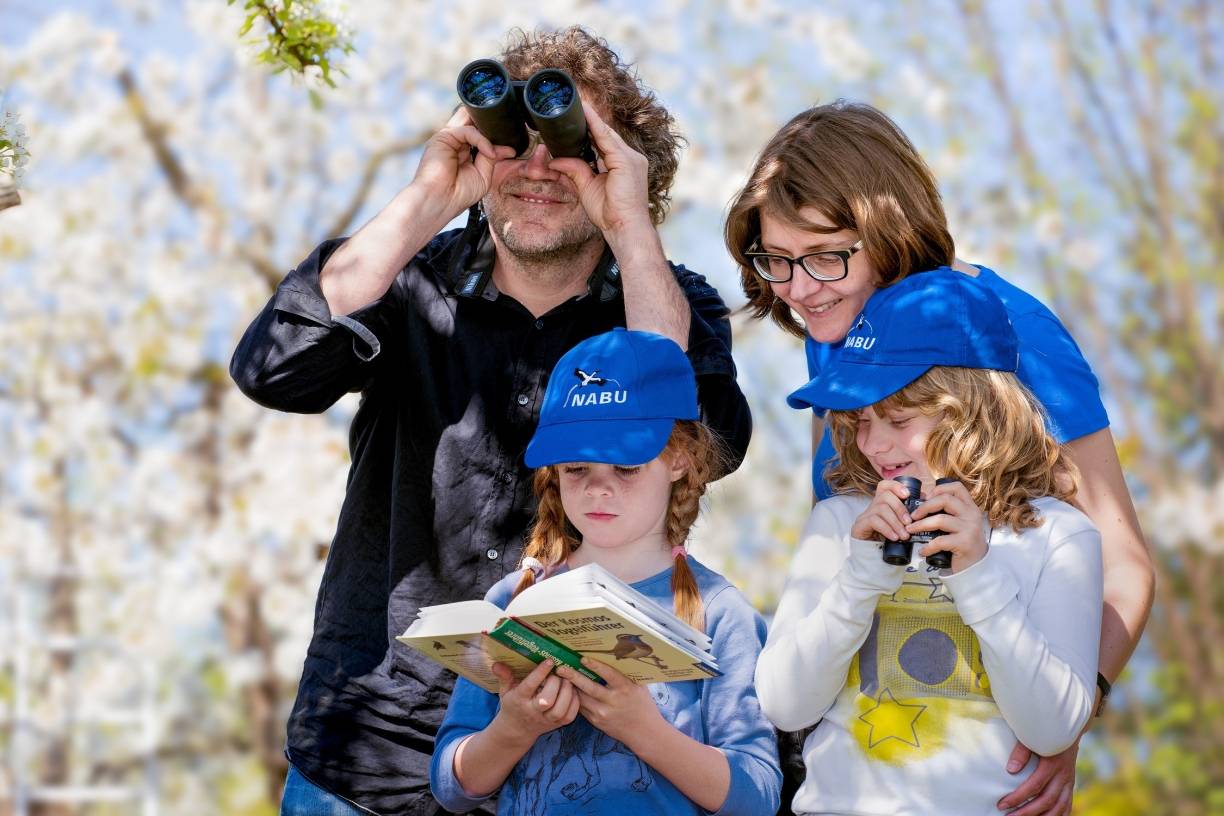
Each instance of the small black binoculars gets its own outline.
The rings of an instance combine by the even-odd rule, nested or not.
[[[946,533],[937,529],[936,531],[915,533],[905,540],[898,541],[886,540],[883,546],[883,560],[890,565],[907,566],[911,562],[914,545],[924,546],[934,539]],[[924,501],[921,497],[921,483],[919,479],[909,476],[901,476],[894,479],[905,486],[909,494],[904,503],[907,511],[912,514]],[[939,551],[926,557],[927,564],[938,569],[947,569],[951,567],[952,553],[948,551]],[[946,477],[936,480],[936,485],[957,482],[955,478]]]
[[[562,69],[546,68],[537,71],[526,81],[513,80],[503,65],[494,59],[479,59],[468,64],[460,71],[457,81],[458,96],[480,132],[494,144],[511,146],[519,157],[529,148],[528,125],[535,129],[553,157],[576,157],[593,164],[596,157],[590,139],[578,89],[569,74]]]

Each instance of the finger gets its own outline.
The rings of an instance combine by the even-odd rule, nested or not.
[[[886,525],[886,529],[881,529],[873,524],[873,529],[893,540],[902,540],[909,537],[906,531],[906,520],[909,518],[903,505],[893,496],[883,492],[875,498],[864,513],[863,519],[870,524],[872,519],[878,519],[880,524]]]
[[[1023,769],[1027,764],[1032,756],[1032,752],[1023,743],[1017,742],[1010,755],[1006,766],[1009,773],[1014,774]]]
[[[514,688],[515,684],[512,671],[508,665],[498,662],[492,665],[492,671],[498,680],[499,688],[499,694],[504,694]]]
[[[909,523],[912,519],[904,502],[908,497],[908,491],[900,483],[890,480],[883,480],[877,486],[873,503],[882,506],[886,506],[893,509],[898,518],[904,523]]]
[[[1062,791],[1059,796],[1055,809],[1056,816],[1070,816],[1073,811],[1072,803],[1073,805],[1074,785],[1071,783],[1064,785]]]
[[[624,674],[609,664],[597,658],[584,656],[581,661],[584,666],[598,675],[605,681],[606,686],[598,687],[603,690],[635,685]]]
[[[595,174],[587,163],[581,159],[573,157],[553,158],[549,163],[549,168],[568,177],[574,185],[580,196],[595,175]]]
[[[964,548],[956,538],[951,536],[942,536],[935,539],[918,550],[918,554],[924,558],[926,558],[938,552],[950,552],[956,555],[965,555]]]
[[[490,140],[474,126],[469,125],[450,129],[450,133],[457,137],[458,141],[477,149],[479,154],[493,160],[498,159],[498,152]]]
[[[906,531],[904,525],[895,517],[890,519],[879,513],[870,513],[863,518],[869,528],[886,540],[901,541],[908,539],[909,535]]]
[[[580,710],[581,701],[578,692],[574,691],[572,698],[563,718],[560,720],[564,724],[572,723],[576,718]]]
[[[598,683],[585,676],[568,666],[560,666],[557,671],[560,676],[574,685],[578,692],[596,699],[602,699],[605,693],[605,688]]]
[[[545,714],[547,718],[555,722],[562,722],[566,720],[568,712],[575,702],[577,695],[575,688],[572,683],[560,679],[558,692],[551,707]]]
[[[444,126],[446,128],[455,128],[464,126],[473,123],[469,112],[465,106],[461,104],[454,111]]]
[[[614,153],[622,149],[626,150],[630,149],[618,132],[605,122],[592,105],[584,101],[583,109],[587,122],[589,131],[598,151],[602,154]]]
[[[551,708],[554,704],[560,690],[561,679],[553,675],[549,675],[533,696],[536,705],[541,711],[545,711]]]
[[[929,493],[929,497],[933,498],[941,495],[949,495],[957,497],[972,503],[972,496],[965,484],[959,481],[936,484]]]
[[[1061,786],[1055,785],[1049,785],[1038,796],[1011,812],[1010,816],[1053,816],[1059,799]]]
[[[921,505],[915,509],[913,515],[915,519],[925,518],[934,514],[949,514],[949,494],[944,494],[936,496],[932,496],[923,501]]]
[[[1006,809],[1016,807],[1032,797],[1036,796],[1045,788],[1057,769],[1056,763],[1040,761],[1031,775],[1014,790],[997,802],[1000,809]]]
[[[546,659],[541,662],[527,675],[523,679],[518,685],[527,695],[535,695],[555,666],[554,662],[550,659]]]
[[[941,531],[945,533],[956,533],[969,529],[964,521],[958,517],[943,513],[923,518],[919,518],[904,527],[911,534],[922,532],[928,532]]]

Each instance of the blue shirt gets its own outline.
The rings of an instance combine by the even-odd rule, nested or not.
[[[689,737],[722,750],[729,763],[731,779],[728,795],[718,814],[774,814],[779,804],[781,778],[774,731],[760,708],[753,682],[756,661],[765,639],[766,628],[762,618],[727,579],[689,558],[705,608],[706,631],[713,642],[712,651],[724,675],[713,679],[654,684],[647,686],[666,720]],[[659,773],[635,756],[625,745],[601,732],[580,716],[571,724],[542,735],[509,775],[498,794],[499,814],[606,814],[616,816],[631,814],[692,814],[705,813]],[[484,801],[467,796],[453,773],[454,753],[463,738],[485,728],[498,712],[499,698],[460,677],[438,735],[430,775],[433,794],[446,809],[463,813]],[[641,593],[671,609],[671,568],[631,585]],[[485,599],[505,608],[521,575],[513,573],[491,588]]]
[[[987,287],[1003,302],[1019,341],[1020,353],[1018,379],[1026,385],[1045,409],[1048,429],[1059,442],[1065,443],[1108,427],[1109,419],[1100,397],[1098,381],[1074,340],[1056,316],[1040,301],[1002,278],[991,269],[979,266],[980,273],[974,280]],[[816,496],[822,500],[831,496],[832,492],[822,476],[836,456],[827,425],[813,460],[813,483]],[[831,344],[819,343],[808,337],[805,344],[809,376],[814,377],[840,352],[841,343]]]

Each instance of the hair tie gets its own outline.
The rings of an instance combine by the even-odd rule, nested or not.
[[[685,549],[683,545],[674,545],[671,550],[671,556],[674,561],[677,558],[686,556],[687,554]]]
[[[541,579],[544,573],[544,566],[538,559],[529,556],[523,558],[521,562],[521,568],[531,571],[536,579]]]

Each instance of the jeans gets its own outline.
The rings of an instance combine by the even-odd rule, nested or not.
[[[285,783],[279,816],[368,816],[368,811],[361,810],[346,800],[315,785],[303,776],[291,764]]]

